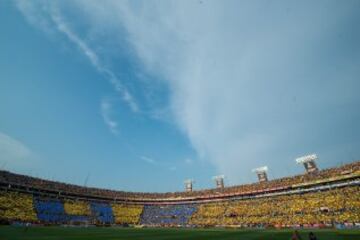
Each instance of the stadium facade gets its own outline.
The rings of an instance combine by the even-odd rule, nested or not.
[[[131,226],[198,226],[205,227],[224,226],[231,227],[313,227],[360,226],[360,161],[347,165],[294,176],[251,184],[205,190],[167,193],[142,193],[118,191],[85,187],[46,180],[0,170],[0,219],[1,223],[27,222],[42,224],[116,225]]]

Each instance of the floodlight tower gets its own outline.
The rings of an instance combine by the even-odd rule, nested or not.
[[[193,188],[193,183],[196,182],[192,179],[188,179],[184,181],[185,187],[185,191],[188,192],[192,192]]]
[[[263,182],[267,182],[268,180],[267,174],[268,168],[267,166],[263,166],[263,167],[256,168],[252,170],[252,171],[256,173],[259,181],[260,183]]]
[[[215,182],[216,186],[216,188],[220,189],[224,188],[224,180],[225,176],[223,175],[217,175],[219,176],[215,176],[212,178]]]
[[[313,173],[318,171],[318,168],[315,162],[318,158],[316,154],[310,154],[312,155],[308,155],[297,158],[296,161],[297,164],[303,164],[307,173]]]

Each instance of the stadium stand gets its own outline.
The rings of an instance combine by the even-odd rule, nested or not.
[[[74,224],[85,223],[89,223],[90,221],[88,206],[88,203],[84,202],[78,202],[67,200],[63,202],[57,199],[50,199],[44,198],[42,199],[35,197],[35,210],[37,213],[38,220],[42,222],[51,224],[70,223]]]
[[[103,224],[109,224],[114,223],[114,218],[112,209],[110,204],[106,203],[101,203],[91,202],[91,208],[93,215],[98,223]]]
[[[5,171],[0,171],[0,181],[12,185],[19,185],[44,190],[48,190],[50,189],[59,193],[63,192],[81,195],[100,197],[105,197],[113,199],[134,200],[142,199],[143,200],[159,200],[163,199],[166,200],[182,198],[194,198],[194,197],[203,199],[215,197],[223,195],[238,195],[252,193],[250,192],[256,193],[260,191],[267,191],[272,189],[283,188],[305,184],[312,184],[321,181],[337,180],[331,178],[343,178],[348,177],[354,174],[360,174],[360,162],[358,161],[336,168],[326,169],[319,171],[315,174],[304,174],[291,177],[286,177],[265,182],[240,185],[236,186],[228,187],[221,189],[210,189],[198,191],[186,192],[154,193],[147,193],[127,192],[85,187],[41,179],[13,173]]]
[[[58,200],[54,199],[52,200],[35,198],[35,209],[37,213],[37,219],[45,223],[55,223],[59,224],[60,223],[64,223],[68,221],[68,219],[65,213],[64,207],[62,203]]]
[[[141,220],[141,223],[145,225],[160,226],[177,226],[186,225],[188,222],[188,220],[195,211],[197,209],[192,205],[169,205],[161,206],[146,205],[144,208]]]
[[[359,186],[350,187],[320,192],[279,196],[267,198],[235,201],[200,205],[198,210],[192,217],[190,224],[205,226],[230,225],[250,226],[261,225],[283,226],[323,224],[323,225],[341,222],[360,222],[360,190]]]
[[[190,223],[191,224],[193,225],[210,226],[222,225],[225,212],[228,204],[226,202],[222,202],[220,203],[200,204],[197,211],[192,217]]]
[[[349,226],[360,225],[360,161],[339,167],[324,170],[311,174],[307,174],[273,180],[266,182],[190,192],[168,193],[134,193],[83,187],[16,174],[5,171],[0,171],[0,220],[10,222],[16,221],[51,224],[105,224],[167,226],[215,226],[260,227],[318,226],[322,227],[344,225]]]
[[[64,207],[65,213],[69,215],[88,216],[90,215],[90,207],[88,203],[84,201],[80,201],[66,200],[64,203]]]
[[[4,220],[25,221],[37,221],[36,214],[33,208],[33,200],[31,195],[14,192],[0,192],[0,219]]]
[[[115,219],[115,223],[124,225],[127,224],[138,224],[140,221],[140,217],[142,213],[143,209],[143,205],[137,205],[119,204],[112,204],[112,208],[114,215]]]

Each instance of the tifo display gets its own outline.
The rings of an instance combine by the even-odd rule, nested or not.
[[[360,226],[360,161],[340,167],[328,169],[314,173],[257,183],[220,189],[199,191],[178,193],[143,193],[129,193],[82,187],[49,181],[16,174],[4,171],[0,172],[0,220],[4,223],[24,222],[28,223],[39,224],[115,225],[131,226],[135,225],[144,226],[162,226],[172,227],[179,226],[204,227],[221,226],[244,227],[282,227],[305,226],[330,227],[339,225],[348,226]],[[95,193],[107,193],[101,198]]]

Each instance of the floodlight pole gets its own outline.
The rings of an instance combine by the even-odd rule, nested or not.
[[[303,164],[305,168],[307,174],[308,173],[316,173],[318,170],[317,164],[315,162],[318,158],[316,154],[310,154],[312,155],[308,155],[300,157],[296,159],[295,160],[297,164]]]
[[[256,168],[251,171],[254,172],[257,174],[258,179],[260,183],[262,182],[266,182],[268,181],[268,177],[267,174],[268,168],[267,166],[263,166],[263,167]]]
[[[188,192],[192,192],[193,188],[193,183],[196,182],[192,179],[188,179],[184,181],[185,187],[185,191]]]
[[[216,188],[220,189],[224,188],[224,180],[225,176],[223,175],[217,175],[219,176],[215,176],[212,178],[215,182]]]

